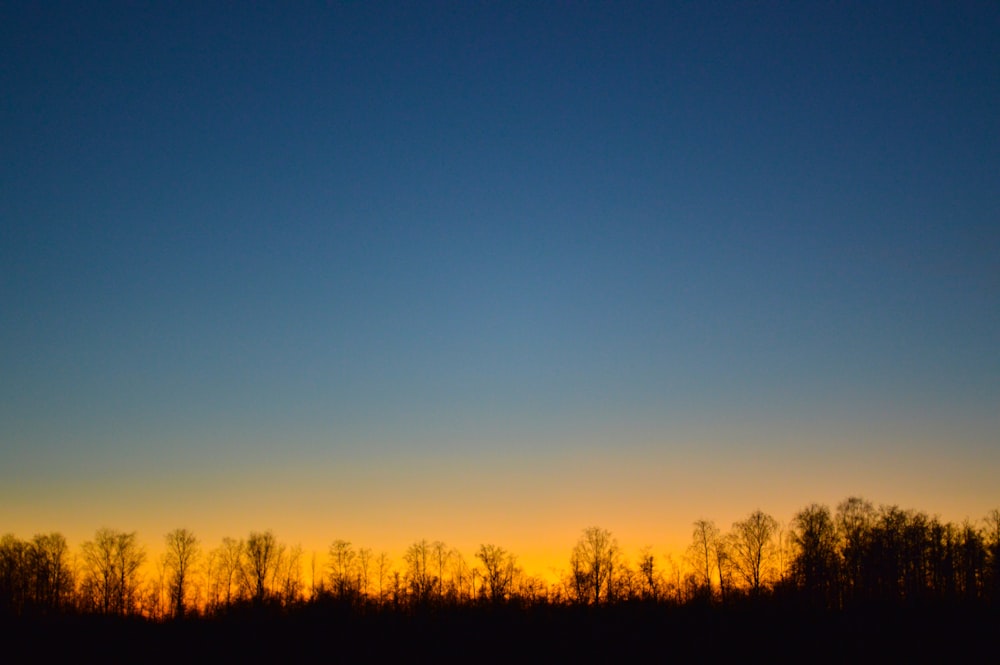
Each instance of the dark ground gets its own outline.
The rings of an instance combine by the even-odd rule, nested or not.
[[[0,658],[4,663],[127,663],[150,662],[188,663],[463,662],[717,662],[730,659],[742,663],[952,662],[969,659],[990,663],[1000,632],[1000,617],[995,610],[978,608],[874,609],[847,613],[779,610],[768,606],[732,608],[627,606],[609,608],[543,607],[526,610],[467,608],[406,613],[350,613],[331,608],[308,608],[292,613],[246,613],[240,616],[159,623],[88,616],[69,616],[1,621],[4,646]]]

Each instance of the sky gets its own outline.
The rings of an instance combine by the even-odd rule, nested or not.
[[[174,527],[192,528],[207,546],[270,527],[281,540],[322,552],[336,538],[396,554],[418,538],[441,539],[471,554],[480,542],[498,542],[536,568],[564,566],[583,527],[611,529],[625,549],[682,550],[696,518],[714,519],[723,529],[759,507],[785,521],[812,501],[834,505],[851,494],[960,521],[1000,506],[1000,33],[996,2],[234,3],[11,3],[0,6],[0,531],[26,536],[57,529],[77,544],[103,526],[135,531],[152,548]]]

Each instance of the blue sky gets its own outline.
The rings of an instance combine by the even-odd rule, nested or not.
[[[107,496],[79,519],[101,522],[99,510],[131,502],[138,490],[121,477],[188,481],[200,497],[213,482],[247,493],[244,470],[306,469],[339,484],[396,459],[397,476],[359,485],[360,497],[382,495],[426,460],[469,459],[465,472],[492,483],[498,460],[510,483],[540,472],[572,502],[592,500],[564,461],[585,458],[618,469],[616,484],[659,463],[700,469],[706,485],[729,485],[706,461],[724,455],[734,474],[763,458],[774,462],[735,502],[764,497],[775,480],[860,455],[866,471],[842,469],[835,499],[857,491],[931,510],[965,510],[974,518],[1000,501],[994,484],[969,480],[1000,469],[1000,259],[1000,12],[995,3],[389,3],[268,5],[6,4],[0,21],[0,418],[0,517],[17,529],[60,527],[60,507],[29,509],[72,479],[77,496]],[[679,525],[701,516],[697,493],[676,498]],[[195,506],[173,514],[152,489],[145,500],[177,523],[195,518]],[[953,484],[932,482],[945,458],[960,460]],[[815,498],[804,493],[770,509],[786,515]],[[454,485],[430,464],[421,485]],[[875,459],[924,459],[904,472]],[[441,519],[442,538],[461,525]],[[446,501],[464,501],[460,482]]]

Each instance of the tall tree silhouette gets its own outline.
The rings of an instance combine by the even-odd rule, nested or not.
[[[502,547],[491,544],[482,544],[476,556],[482,563],[484,567],[483,579],[484,589],[489,599],[494,603],[499,603],[508,599],[511,592],[516,568],[516,558]]]
[[[419,605],[428,602],[437,584],[437,579],[431,571],[432,561],[432,547],[425,538],[410,545],[404,555],[404,561],[406,565],[405,578],[410,594],[411,599]]]
[[[200,546],[198,540],[192,532],[183,528],[178,528],[165,535],[166,550],[164,556],[171,607],[175,617],[183,618],[187,608],[186,600],[194,567],[200,554]]]
[[[571,552],[571,579],[577,598],[584,602],[596,604],[613,597],[613,588],[615,568],[620,556],[618,545],[611,532],[595,526],[585,528],[582,535]]]
[[[220,545],[209,553],[208,565],[209,603],[213,610],[232,607],[233,602],[241,598],[243,587],[242,578],[244,551],[244,544],[242,540],[237,540],[230,537],[224,537]]]
[[[296,545],[289,547],[279,545],[280,554],[274,578],[274,590],[283,604],[289,606],[301,600],[304,587],[302,576],[302,559],[303,551],[301,545]]]
[[[717,567],[716,552],[719,547],[720,533],[713,520],[700,519],[693,522],[692,541],[687,550],[687,559],[696,574],[699,586],[706,598],[712,598],[712,585],[713,573]]]
[[[837,604],[836,588],[839,575],[839,562],[837,532],[831,512],[827,506],[812,504],[797,513],[792,520],[792,542],[795,548],[791,568],[791,575],[797,587],[805,596],[807,601],[815,605],[829,607]]]
[[[4,614],[18,615],[23,612],[29,589],[28,564],[28,545],[11,534],[5,534],[0,541],[0,617]]]
[[[36,534],[31,541],[28,553],[30,569],[30,595],[33,608],[42,613],[58,612],[66,608],[71,600],[74,589],[74,579],[71,565],[69,548],[65,538],[61,533],[54,532],[47,534]]]
[[[350,542],[338,538],[330,545],[328,553],[328,560],[330,592],[336,599],[353,602],[357,600],[360,592],[358,583],[359,579],[358,570],[357,552],[353,549]]]
[[[137,608],[138,593],[141,581],[140,570],[146,558],[145,551],[138,542],[135,532],[121,532],[103,527],[96,532],[94,540],[85,542],[82,547],[83,570],[82,581],[83,594],[88,603],[104,614],[133,614]]]
[[[437,571],[436,579],[437,587],[437,593],[439,600],[443,600],[444,596],[445,572],[449,566],[452,554],[448,547],[441,541],[434,541],[431,546],[431,556],[434,565]]]
[[[639,577],[639,596],[642,600],[657,602],[662,598],[664,582],[661,571],[651,547],[645,546],[640,550],[638,571]]]
[[[393,566],[389,554],[383,551],[376,556],[374,562],[375,577],[377,586],[378,597],[377,602],[379,606],[384,605],[388,596],[392,580]]]
[[[841,569],[842,574],[840,586],[843,604],[862,602],[871,596],[870,585],[871,574],[868,569],[869,559],[868,552],[871,546],[872,534],[875,518],[875,512],[871,503],[859,497],[853,496],[844,500],[838,505],[835,517],[835,521],[838,534]]]
[[[735,569],[752,596],[757,596],[764,589],[771,576],[775,546],[774,537],[778,528],[777,520],[757,509],[744,520],[735,522],[729,535],[730,557]]]
[[[268,599],[271,585],[271,580],[276,574],[282,564],[283,548],[269,529],[264,532],[251,532],[245,543],[243,577],[254,603],[259,605]]]
[[[958,559],[957,566],[958,592],[965,601],[974,601],[985,596],[987,572],[987,552],[983,536],[967,519],[961,526],[958,537]]]

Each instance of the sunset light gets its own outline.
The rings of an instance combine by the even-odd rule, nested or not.
[[[834,612],[849,640],[837,655],[852,662],[876,606],[945,603],[995,612],[998,603],[1000,474],[1000,9],[992,2],[756,3],[660,2],[3,3],[0,20],[0,621],[55,615],[129,617],[151,630],[174,619],[243,617],[266,610],[326,626],[330,616],[368,616],[358,630],[377,644],[396,629],[435,636],[448,622],[399,628],[389,617],[484,607],[482,631],[467,634],[469,650],[509,624],[528,636],[556,625],[598,641],[605,633],[629,642],[633,608],[651,635],[753,630],[723,613],[762,604],[801,618],[801,607]],[[767,565],[743,566],[755,537]],[[582,610],[621,604],[613,618]],[[699,606],[721,613],[699,624]],[[691,554],[699,522],[705,546]],[[870,567],[890,556],[899,569]]]

